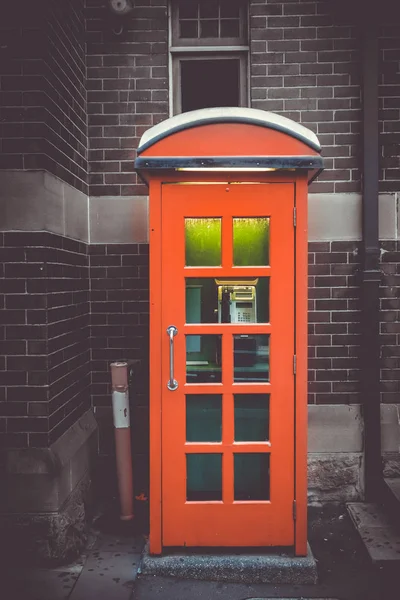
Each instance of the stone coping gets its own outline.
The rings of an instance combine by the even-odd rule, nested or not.
[[[10,475],[42,475],[55,474],[61,471],[64,467],[87,441],[97,429],[98,425],[92,410],[90,409],[85,413],[56,441],[48,448],[4,449],[0,451],[0,473]]]

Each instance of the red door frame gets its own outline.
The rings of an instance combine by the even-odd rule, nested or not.
[[[307,554],[307,255],[307,175],[300,173],[283,173],[260,174],[242,173],[236,175],[235,180],[271,183],[295,183],[296,228],[295,237],[295,342],[296,361],[295,394],[295,493],[296,509],[294,554],[301,556]],[[161,323],[161,278],[162,254],[161,250],[162,184],[186,181],[227,181],[227,175],[221,174],[199,173],[193,174],[152,175],[149,182],[150,212],[150,408],[150,554],[162,554],[162,502],[161,497],[162,487],[161,464],[161,398],[160,391],[163,384],[161,377],[161,345],[164,338]]]

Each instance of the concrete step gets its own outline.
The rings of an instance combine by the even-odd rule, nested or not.
[[[152,556],[149,552],[148,543],[144,550],[140,571],[144,576],[174,577],[180,579],[185,579],[239,583],[265,583],[305,585],[317,583],[317,573],[316,562],[309,545],[307,557],[297,557],[285,553],[275,554],[248,554],[244,553],[232,554],[199,554],[184,550],[161,556]]]
[[[400,568],[400,534],[385,509],[381,505],[370,503],[348,503],[347,508],[350,517],[361,538],[364,545],[372,561],[376,566],[381,567]]]

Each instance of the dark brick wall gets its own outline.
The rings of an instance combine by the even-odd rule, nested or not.
[[[36,2],[24,0],[1,8],[0,27],[1,46],[0,51],[0,105],[1,111],[0,136],[2,140],[0,147],[0,169],[45,169],[82,191],[87,193],[87,125],[86,102],[85,29],[83,9],[84,0],[40,0]]]
[[[113,33],[114,22],[104,0],[87,0],[87,76],[90,149],[89,153],[90,175],[90,195],[128,195],[147,194],[147,189],[138,179],[133,170],[133,162],[140,137],[148,128],[168,117],[168,75],[167,0],[135,0],[133,12],[124,20],[124,30],[119,36]]]
[[[315,131],[322,145],[326,169],[311,187],[311,192],[360,192],[361,132],[361,105],[360,6],[344,2],[276,0],[250,0],[250,84],[251,106],[287,116]],[[146,189],[137,179],[132,167],[139,139],[145,130],[168,116],[168,57],[166,0],[137,0],[133,11],[125,21],[124,31],[119,35],[114,34],[111,14],[102,0],[87,0],[88,99],[90,150],[90,195],[125,195],[146,194]],[[382,26],[381,55],[381,79],[382,158],[381,191],[395,191],[399,190],[397,169],[399,154],[398,126],[399,118],[399,25]]]
[[[357,279],[357,273],[360,267],[357,242],[313,242],[309,244],[309,366],[309,403],[314,404],[355,403],[360,402],[359,393],[359,377],[360,290]]]
[[[400,381],[400,243],[396,241],[388,241],[381,244],[382,261],[381,266],[382,270],[381,291],[381,356],[381,397],[383,402],[394,403],[399,403]]]
[[[253,107],[278,113],[303,124],[317,134],[323,148],[325,170],[311,187],[311,192],[354,192],[360,190],[359,158],[360,144],[360,57],[357,33],[351,19],[339,18],[333,3],[323,1],[295,2],[288,0],[265,2],[250,2],[251,50],[251,95]]]
[[[77,420],[91,405],[90,393],[91,373],[90,361],[89,316],[89,275],[87,249],[86,244],[58,236],[53,236],[53,245],[46,250],[47,262],[47,323],[49,406],[49,443],[53,442]]]
[[[119,360],[140,360],[131,382],[130,391],[131,417],[136,487],[141,491],[148,491],[148,386],[149,372],[148,357],[149,287],[148,244],[109,244],[89,246],[89,255],[91,290],[91,317],[90,334],[92,353],[92,401],[100,429],[99,444],[100,455],[114,454],[114,434],[112,421],[110,363]]]
[[[90,405],[89,386],[90,382],[89,337],[88,325],[89,313],[87,252],[84,244],[47,232],[0,232],[1,287],[0,304],[1,308],[0,345],[0,431],[4,432],[0,442],[6,447],[44,447],[56,440]]]
[[[397,18],[392,25],[386,25],[381,28],[380,47],[380,125],[382,149],[381,155],[380,190],[386,192],[400,191],[400,172],[399,168],[400,146],[400,25]]]

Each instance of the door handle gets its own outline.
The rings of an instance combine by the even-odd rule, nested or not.
[[[178,334],[178,330],[175,326],[171,325],[166,330],[169,337],[170,357],[170,378],[167,384],[167,388],[171,391],[177,390],[178,386],[178,382],[174,378],[174,337]]]

